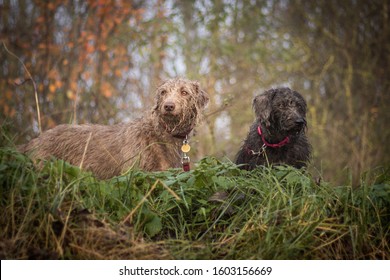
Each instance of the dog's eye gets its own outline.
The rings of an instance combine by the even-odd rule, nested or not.
[[[163,90],[159,93],[163,96],[168,92],[165,90]]]
[[[185,90],[182,90],[181,93],[182,96],[187,96],[188,94],[189,93]]]

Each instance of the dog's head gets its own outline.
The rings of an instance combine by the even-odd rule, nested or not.
[[[202,115],[202,112],[209,100],[208,94],[203,90],[200,87],[198,82],[180,78],[165,80],[157,89],[155,94],[156,102],[154,109],[154,113],[158,115],[159,123],[165,130],[175,136],[184,136],[192,130],[200,120]]]
[[[299,93],[288,88],[279,88],[275,89],[271,89],[255,97],[253,101],[253,107],[257,118],[268,128],[274,130],[283,131],[287,134],[297,134],[303,131],[306,126],[306,114],[307,106],[305,101]]]

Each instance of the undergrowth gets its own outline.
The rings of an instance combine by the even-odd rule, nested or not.
[[[90,174],[59,160],[46,161],[40,170],[26,157],[13,149],[2,147],[0,151],[0,259],[390,259],[390,175],[389,170],[379,168],[363,176],[359,187],[343,186],[331,186],[325,182],[319,183],[307,172],[288,167],[259,168],[251,172],[239,169],[232,162],[223,162],[211,157],[202,159],[192,171],[186,172],[177,169],[153,173],[131,170],[125,175],[105,181],[97,180]]]

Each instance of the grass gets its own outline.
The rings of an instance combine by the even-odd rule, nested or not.
[[[363,175],[359,188],[348,186],[332,186],[325,182],[319,183],[307,172],[288,167],[260,168],[252,172],[240,170],[234,163],[220,161],[214,158],[203,158],[191,172],[176,170],[148,173],[131,169],[126,175],[103,181],[97,180],[90,174],[59,160],[49,161],[38,171],[29,159],[10,148],[2,147],[0,151],[0,255],[1,259],[390,259],[390,169],[379,168]]]

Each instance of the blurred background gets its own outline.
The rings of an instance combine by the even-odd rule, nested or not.
[[[111,124],[130,121],[152,108],[154,90],[164,79],[181,76],[198,81],[211,97],[205,120],[191,140],[194,149],[190,152],[194,162],[207,155],[233,160],[254,118],[251,103],[254,96],[272,87],[287,86],[301,93],[308,103],[308,134],[313,147],[313,158],[309,168],[325,180],[341,184],[353,181],[358,184],[359,176],[365,172],[390,163],[390,74],[390,0],[333,0],[311,1],[266,0],[260,1],[238,0],[160,1],[114,0],[66,1],[0,0],[0,124],[11,133],[14,143],[22,143],[38,135],[39,129],[33,81],[28,77],[30,73],[36,85],[43,131],[61,123],[90,123]]]

